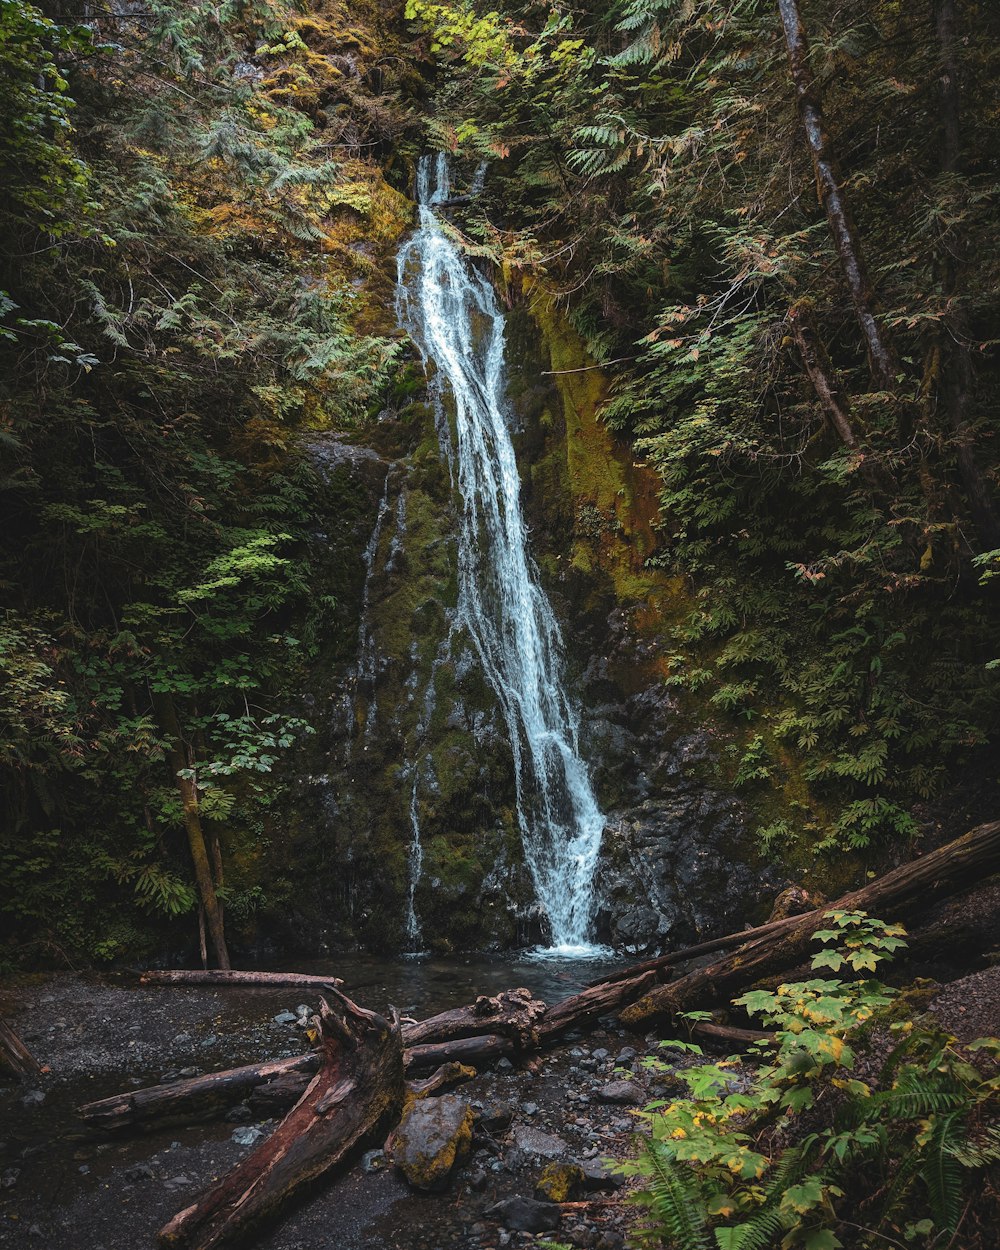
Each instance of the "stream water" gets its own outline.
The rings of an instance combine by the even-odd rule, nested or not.
[[[537,897],[549,919],[553,954],[584,955],[588,952],[595,901],[593,881],[604,823],[578,743],[578,715],[564,687],[562,637],[529,551],[505,385],[504,320],[491,285],[464,257],[435,207],[450,197],[448,158],[441,154],[422,158],[418,170],[419,228],[401,249],[398,260],[398,313],[431,372],[430,383],[440,439],[461,504],[456,625],[467,629],[502,710],[513,756],[518,818],[526,860]]]

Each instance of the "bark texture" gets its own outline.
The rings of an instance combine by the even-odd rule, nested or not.
[[[402,1105],[404,1089],[401,1038],[398,1023],[361,1008],[333,989],[333,1006],[321,1000],[318,1022],[321,1032],[321,1067],[298,1103],[263,1144],[160,1230],[159,1246],[204,1250],[245,1237],[263,1219],[277,1212],[304,1186],[340,1166],[360,1143],[395,1121]]]
[[[893,350],[876,318],[874,296],[857,231],[844,198],[833,147],[825,126],[821,94],[810,64],[808,39],[797,0],[777,0],[784,33],[799,114],[813,166],[819,196],[825,211],[831,235],[864,339],[873,379],[881,389],[893,389],[897,368]]]

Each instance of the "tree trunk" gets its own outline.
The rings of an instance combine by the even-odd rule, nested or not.
[[[181,729],[172,697],[164,693],[153,693],[152,700],[161,729],[168,741],[168,756],[173,774],[181,796],[184,826],[187,834],[198,889],[217,964],[223,970],[231,967],[225,937],[222,913],[213,878],[213,872],[201,823],[196,785],[191,778],[183,775],[187,770],[188,762],[185,758]]]
[[[625,1004],[632,1001],[653,986],[657,980],[657,973],[647,972],[636,977],[620,981],[598,984],[553,1005],[542,1019],[539,1030],[540,1040],[543,1045],[549,1043],[569,1030],[616,1011]]]
[[[196,985],[225,985],[272,987],[296,987],[312,989],[343,986],[342,979],[326,976],[287,972],[266,972],[225,969],[201,970],[169,969],[169,970],[145,970],[140,977],[141,984]]]
[[[988,550],[1000,546],[1000,526],[989,486],[980,470],[976,457],[975,439],[968,418],[968,406],[974,383],[965,317],[953,312],[942,340],[941,399],[953,434],[957,465],[981,542]],[[936,28],[940,61],[941,169],[945,175],[959,173],[961,154],[960,107],[960,77],[956,45],[954,0],[936,0]],[[942,249],[941,272],[943,294],[949,302],[955,297],[958,287],[959,262],[963,249],[960,240],[953,240]]]
[[[809,958],[813,933],[827,926],[826,915],[832,910],[862,910],[886,919],[894,919],[914,904],[988,876],[1000,868],[1000,821],[980,826],[955,841],[897,869],[824,907],[791,919],[787,928],[762,935],[712,964],[651,990],[621,1013],[620,1020],[629,1027],[645,1028],[687,1010],[718,1004],[770,974],[783,971]]]
[[[304,1186],[338,1167],[360,1143],[396,1120],[403,1102],[402,1044],[397,1018],[391,1022],[358,1006],[333,989],[335,1009],[322,1000],[318,1020],[322,1038],[322,1065],[301,1099],[265,1142],[210,1188],[197,1201],[174,1217],[158,1234],[159,1246],[204,1250],[244,1236],[263,1219],[279,1210]]]
[[[835,157],[825,126],[820,93],[809,60],[809,45],[797,0],[777,0],[784,32],[798,108],[813,166],[819,196],[825,210],[831,234],[866,346],[872,378],[881,389],[890,390],[894,387],[897,368],[893,350],[874,314],[875,300],[856,229],[848,211],[840,185]]]

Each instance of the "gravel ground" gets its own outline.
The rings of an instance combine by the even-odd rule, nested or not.
[[[156,1230],[272,1130],[276,1121],[257,1119],[244,1103],[221,1122],[112,1138],[86,1129],[74,1115],[76,1105],[123,1089],[301,1052],[308,1046],[297,1024],[273,1018],[311,999],[308,991],[139,987],[133,978],[59,975],[0,990],[0,1009],[48,1071],[30,1085],[0,1084],[0,1248],[26,1250],[57,1244],[65,1250],[153,1250]],[[664,1057],[652,1037],[642,1041],[610,1029],[595,1031],[522,1067],[484,1072],[457,1092],[488,1111],[506,1105],[512,1117],[509,1129],[477,1133],[472,1155],[442,1195],[418,1195],[389,1167],[358,1167],[319,1189],[281,1221],[249,1243],[260,1250],[518,1250],[550,1240],[585,1250],[621,1250],[633,1214],[618,1194],[595,1193],[593,1206],[568,1209],[557,1232],[536,1235],[508,1230],[486,1214],[492,1203],[510,1196],[530,1197],[547,1157],[583,1163],[630,1154],[636,1125],[631,1104],[603,1101],[608,1085],[624,1076],[636,1083],[638,1103],[653,1097],[671,1077],[651,1078],[642,1062],[649,1054]],[[944,1025],[962,1039],[1000,1032],[1000,966],[946,985],[931,1004]],[[674,1055],[675,1068],[692,1062]]]
[[[947,984],[931,1003],[930,1008],[948,1031],[964,1042],[987,1036],[1000,1037],[1000,964]]]
[[[304,1035],[293,1022],[277,1023],[273,1017],[311,998],[308,992],[289,990],[212,990],[137,986],[134,980],[62,975],[0,991],[0,1009],[48,1071],[28,1086],[0,1085],[0,1246],[27,1250],[57,1243],[67,1250],[137,1250],[154,1245],[155,1231],[247,1152],[274,1128],[275,1120],[255,1120],[244,1104],[225,1121],[122,1138],[87,1130],[73,1114],[77,1104],[128,1088],[306,1050]],[[261,1250],[485,1250],[535,1245],[547,1237],[507,1230],[484,1214],[495,1201],[512,1195],[530,1197],[549,1152],[572,1162],[629,1154],[635,1123],[630,1106],[601,1102],[601,1091],[623,1072],[639,1082],[639,1099],[651,1096],[641,1059],[656,1046],[600,1030],[517,1070],[502,1064],[461,1087],[458,1093],[487,1109],[505,1104],[513,1114],[509,1130],[477,1133],[472,1155],[443,1195],[416,1195],[391,1168],[355,1169],[317,1191],[285,1219],[250,1243]],[[613,1196],[596,1192],[594,1206],[570,1211],[552,1239],[591,1250],[620,1250],[632,1210]]]

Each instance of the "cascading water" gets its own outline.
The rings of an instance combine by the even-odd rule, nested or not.
[[[449,170],[445,155],[421,158],[418,171],[419,227],[400,251],[398,262],[398,308],[400,321],[417,345],[426,364],[437,367],[431,383],[439,436],[462,502],[459,539],[457,624],[468,629],[505,719],[513,755],[518,817],[526,859],[538,898],[549,919],[554,950],[572,954],[587,951],[594,908],[593,880],[604,822],[578,747],[578,719],[562,685],[562,637],[528,551],[505,389],[504,322],[491,284],[467,263],[437,217],[434,206],[449,198]],[[446,392],[454,401],[450,417],[443,400]]]

